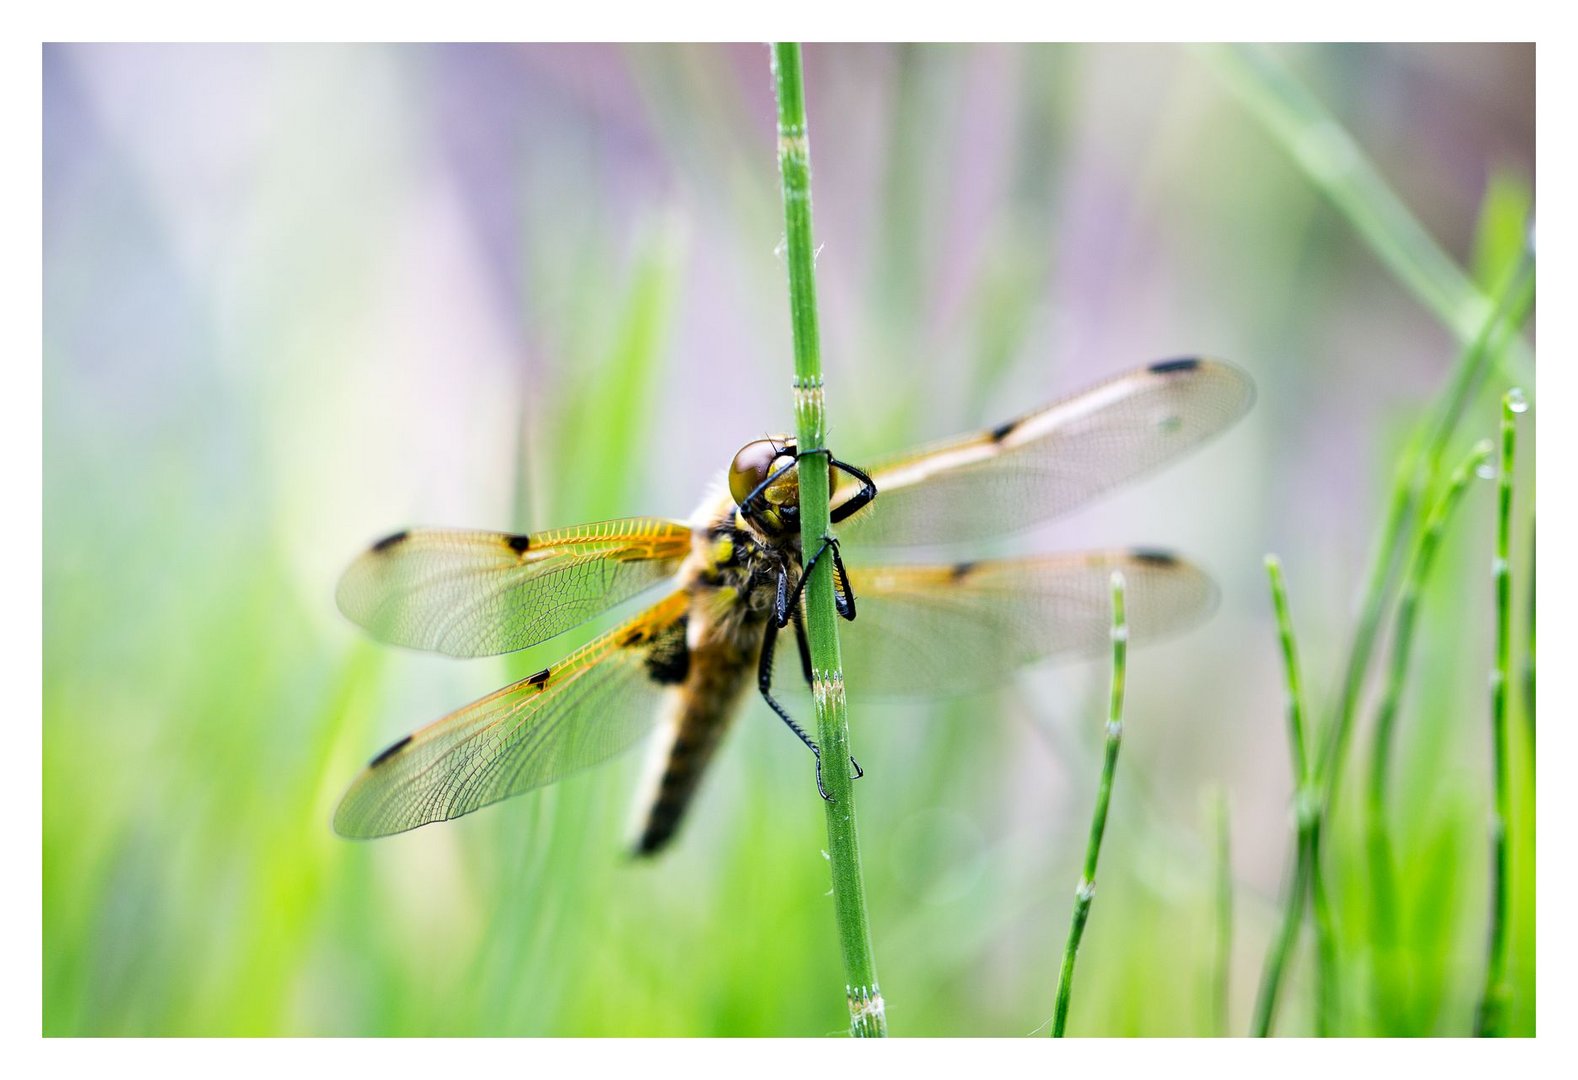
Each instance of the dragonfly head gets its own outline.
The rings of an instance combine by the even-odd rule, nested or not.
[[[795,442],[792,437],[779,435],[758,439],[746,444],[736,455],[729,470],[729,485],[731,494],[744,517],[753,524],[773,534],[798,527],[798,502],[799,494]]]

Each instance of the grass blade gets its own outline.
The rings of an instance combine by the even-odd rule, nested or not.
[[[1105,827],[1111,792],[1122,736],[1128,629],[1124,605],[1124,579],[1122,573],[1113,573],[1111,582],[1113,619],[1111,630],[1112,652],[1112,672],[1103,766],[1094,807],[1082,875],[1077,887],[1071,924],[1064,951],[1056,997],[1051,1036],[1060,1039],[1065,1033],[1075,961],[1094,895],[1096,869]]]
[[[1340,767],[1381,622],[1390,597],[1392,579],[1401,553],[1408,545],[1418,505],[1426,496],[1440,470],[1440,463],[1470,397],[1492,359],[1518,331],[1532,306],[1535,287],[1532,266],[1527,259],[1510,280],[1474,342],[1464,351],[1446,389],[1404,453],[1396,474],[1387,518],[1365,588],[1362,612],[1345,664],[1341,696],[1319,767],[1328,806],[1335,801],[1341,774]]]
[[[1486,973],[1475,1022],[1476,1036],[1500,1036],[1506,1031],[1506,1016],[1511,992],[1508,970],[1508,920],[1511,904],[1508,833],[1511,819],[1511,792],[1510,737],[1508,727],[1508,690],[1511,662],[1511,609],[1510,554],[1511,509],[1516,440],[1516,415],[1527,410],[1527,402],[1521,390],[1514,388],[1503,396],[1496,549],[1494,567],[1496,614],[1496,653],[1492,679],[1492,737],[1494,768],[1494,814],[1492,824],[1492,900]]]
[[[1536,744],[1536,641],[1535,532],[1531,518],[1531,532],[1529,548],[1529,576],[1527,610],[1527,652],[1524,670],[1523,687],[1526,732],[1529,751],[1529,770],[1532,778],[1534,749]]]
[[[1530,254],[1526,251],[1522,262],[1508,280],[1478,336],[1462,353],[1452,376],[1434,406],[1421,421],[1396,470],[1386,520],[1367,575],[1359,618],[1344,661],[1340,693],[1316,763],[1320,804],[1315,831],[1316,857],[1311,870],[1318,952],[1317,1032],[1327,1035],[1336,1023],[1338,985],[1335,922],[1327,895],[1319,841],[1325,818],[1336,805],[1358,703],[1370,671],[1382,619],[1390,606],[1401,557],[1412,541],[1419,507],[1435,485],[1443,457],[1470,398],[1491,363],[1517,334],[1533,305],[1535,278]]]
[[[1377,954],[1375,987],[1376,1011],[1388,1030],[1396,1030],[1400,1023],[1401,983],[1405,981],[1399,949],[1400,925],[1393,848],[1389,826],[1389,780],[1396,719],[1408,673],[1419,602],[1448,520],[1474,477],[1488,462],[1494,448],[1488,440],[1481,442],[1454,471],[1446,489],[1430,511],[1400,592],[1387,680],[1382,693],[1373,730],[1367,798],[1368,825],[1366,846],[1371,890],[1371,931]]]
[[[1269,1035],[1286,966],[1298,936],[1306,896],[1310,891],[1312,870],[1319,853],[1320,804],[1306,734],[1300,670],[1280,560],[1269,554],[1265,560],[1277,619],[1287,693],[1287,713],[1295,786],[1296,836],[1293,871],[1286,898],[1282,922],[1267,957],[1255,1010],[1252,1034],[1263,1037]]]

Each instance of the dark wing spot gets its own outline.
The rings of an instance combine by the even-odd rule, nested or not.
[[[370,549],[374,552],[384,552],[406,540],[409,535],[409,530],[402,530],[383,538],[375,543]]]
[[[686,636],[688,618],[682,617],[656,632],[652,637],[646,657],[646,665],[649,675],[655,682],[666,685],[682,683],[688,675],[689,665],[689,652]]]
[[[1201,361],[1197,358],[1177,358],[1151,364],[1148,369],[1153,374],[1168,374],[1194,370],[1199,367]]]
[[[972,561],[963,561],[953,565],[951,569],[951,576],[954,581],[958,581],[968,576],[975,568],[977,564]]]
[[[524,534],[510,535],[506,541],[508,547],[518,554],[523,553],[529,548],[530,540],[529,536]]]
[[[645,632],[640,628],[633,628],[621,642],[622,647],[628,648],[640,643],[645,639]]]
[[[1169,552],[1157,549],[1141,549],[1132,549],[1129,555],[1137,561],[1151,565],[1169,567],[1177,565],[1179,561],[1176,556]]]
[[[528,685],[532,685],[540,688],[545,686],[550,676],[551,668],[545,668],[540,671],[530,676],[526,681]]]
[[[989,433],[991,439],[995,442],[1001,442],[1019,425],[1020,421],[1018,418],[1005,422],[993,428]]]
[[[369,767],[376,767],[386,761],[412,742],[413,735],[408,734],[382,751],[370,761]]]

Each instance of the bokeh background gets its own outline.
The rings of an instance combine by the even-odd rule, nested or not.
[[[789,339],[767,50],[751,47],[46,47],[44,58],[44,1026],[46,1034],[819,1035],[846,1029],[818,801],[804,750],[754,700],[736,725],[675,851],[650,865],[623,856],[640,752],[459,821],[368,845],[337,840],[328,824],[335,801],[365,758],[396,736],[555,658],[586,634],[503,660],[456,662],[371,645],[334,608],[336,575],[368,541],[409,523],[528,529],[629,514],[685,515],[743,441],[791,425]],[[1003,550],[1142,544],[1178,547],[1221,582],[1221,608],[1200,630],[1131,655],[1128,733],[1069,1025],[1075,1034],[1209,1034],[1217,1031],[1215,800],[1230,810],[1233,914],[1227,1030],[1245,1031],[1290,852],[1292,787],[1279,662],[1261,557],[1284,558],[1316,718],[1325,721],[1398,449],[1450,371],[1464,333],[1381,255],[1358,214],[1321,190],[1348,163],[1291,154],[1224,52],[1160,47],[811,47],[806,51],[819,275],[833,445],[852,459],[992,422],[1141,363],[1191,352],[1227,356],[1254,375],[1260,398],[1249,419],[1199,455]],[[895,1035],[1027,1035],[1048,1021],[1098,766],[1107,672],[1100,663],[1031,671],[987,700],[854,710],[859,806],[877,961]],[[1428,595],[1399,747],[1397,824],[1412,975],[1408,1008],[1382,1016],[1372,1003],[1358,815],[1340,806],[1330,844],[1343,933],[1343,1031],[1466,1033],[1482,968],[1488,868],[1491,489],[1471,491]],[[1533,46],[1304,46],[1264,53],[1329,109],[1452,263],[1487,293],[1521,241],[1535,167]],[[1533,849],[1517,850],[1514,1029],[1533,1030]],[[1462,442],[1493,433],[1500,390],[1533,377],[1528,352],[1505,361],[1470,407]],[[1312,1030],[1308,934],[1291,970],[1278,1031]],[[1526,453],[1518,522],[1519,626],[1527,624],[1533,452]]]

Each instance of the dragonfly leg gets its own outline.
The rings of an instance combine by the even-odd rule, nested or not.
[[[813,751],[816,756],[818,787],[824,798],[829,797],[821,781],[821,765],[820,750],[771,695],[772,662],[779,630],[789,623],[793,623],[804,676],[808,685],[814,685],[814,677],[807,633],[802,615],[797,603],[791,601],[787,585],[787,574],[779,574],[774,619],[768,620],[759,669],[759,687],[763,696],[778,715]],[[861,779],[865,771],[851,755],[850,761],[855,771],[850,779]],[[803,589],[804,577],[803,573],[793,596],[795,602]],[[837,556],[835,540],[835,568],[843,575],[842,563]],[[844,575],[844,589],[848,592],[847,575]]]
[[[795,735],[810,749],[814,756],[817,788],[823,799],[832,802],[833,798],[823,785],[820,747],[771,694],[773,656],[775,651],[777,633],[782,628],[775,621],[769,620],[765,630],[758,672],[758,681],[760,693],[766,702]]]
[[[831,468],[837,469],[852,477],[860,483],[860,490],[845,503],[831,510],[830,519],[832,523],[841,522],[871,503],[878,494],[875,483],[867,473],[855,466],[833,457],[828,447],[796,453],[796,459],[814,456],[825,456]]]
[[[802,612],[797,608],[792,610],[791,616],[795,630],[796,640],[802,666],[803,676],[808,687],[813,684],[813,670],[807,635]]]
[[[874,481],[863,470],[834,458],[829,458],[831,466],[842,471],[856,479],[861,485],[860,490],[846,502],[831,511],[830,520],[835,524],[848,518],[875,500],[878,493]]]
[[[835,606],[839,615],[852,622],[856,617],[855,598],[846,569],[842,561],[839,545],[835,538],[825,536],[823,547],[818,554],[830,548],[834,562],[835,578]]]
[[[835,537],[824,536],[821,545],[815,555],[805,564],[793,590],[786,593],[787,575],[780,575],[774,617],[780,629],[788,624],[792,612],[798,610],[799,601],[812,571],[817,563],[824,554],[831,551],[834,563],[835,579],[835,607],[839,615],[849,621],[853,621],[856,614],[854,593],[841,557],[839,543]]]

